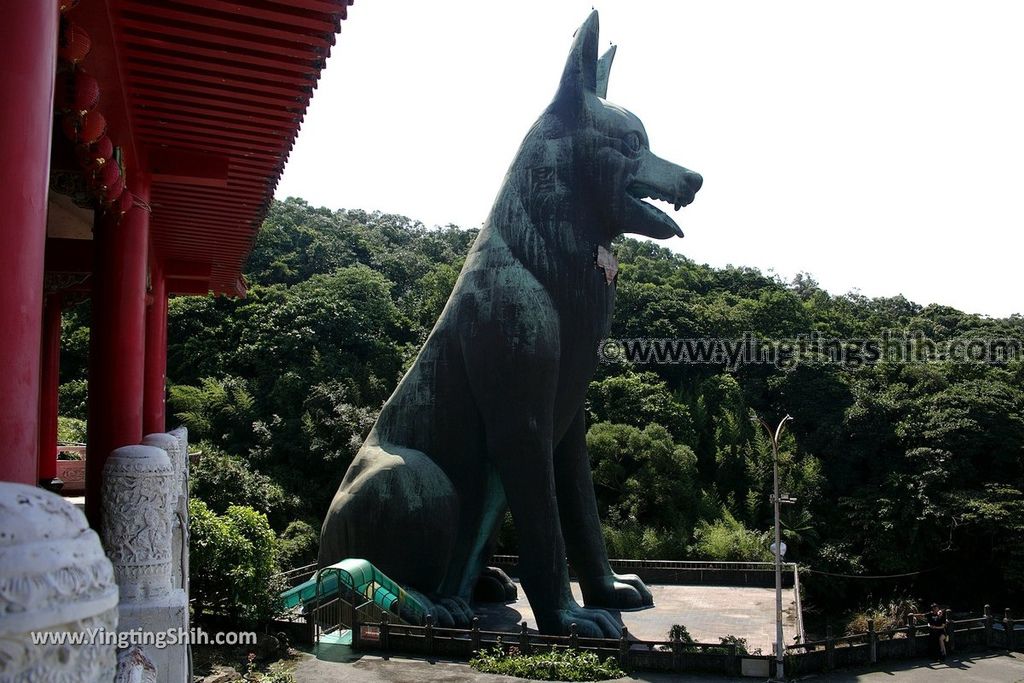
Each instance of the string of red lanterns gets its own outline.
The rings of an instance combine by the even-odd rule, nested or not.
[[[86,176],[87,186],[97,203],[120,219],[136,202],[133,194],[126,190],[123,163],[107,134],[107,121],[97,107],[101,94],[98,81],[80,65],[90,51],[91,40],[87,32],[69,19],[65,14],[78,4],[78,0],[66,0],[60,4],[61,17],[58,44],[58,70],[55,87],[55,111],[60,116],[62,133],[75,145],[75,159]]]

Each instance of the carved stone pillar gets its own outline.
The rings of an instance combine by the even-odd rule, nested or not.
[[[126,446],[113,450],[103,469],[102,506],[102,530],[104,546],[113,565],[123,601],[163,597],[171,591],[171,521],[176,498],[174,487],[176,479],[168,454],[160,448],[149,446]]]
[[[180,561],[182,576],[182,586],[188,595],[189,589],[189,573],[190,569],[189,558],[189,517],[188,513],[190,468],[191,464],[189,458],[188,430],[185,426],[180,426],[168,433],[178,440],[181,453],[183,457],[183,468],[182,495],[178,502],[182,511],[184,522]]]
[[[111,565],[95,532],[91,530],[82,512],[56,495],[33,486],[0,481],[0,681],[55,681],[108,682],[112,680],[116,665],[114,634],[118,623],[118,592]],[[99,628],[97,637],[84,644],[34,644],[32,637],[33,632],[74,633],[89,632]]]
[[[187,454],[182,448],[181,442],[174,435],[167,433],[148,434],[143,440],[144,445],[157,447],[165,451],[169,457],[175,477],[172,487],[171,521],[172,537],[172,562],[171,571],[173,588],[185,589],[187,573],[184,563],[184,553],[187,548],[187,499],[185,495],[187,476]]]
[[[178,585],[172,584],[173,546],[184,476],[182,472],[184,460],[178,439],[160,434],[147,437],[147,445],[129,446],[115,449],[105,463],[103,485],[103,539],[123,594],[119,610],[121,629],[158,633],[172,631],[183,634],[188,630],[188,602],[186,592]],[[177,683],[188,679],[188,644],[180,637],[174,644],[164,648],[142,647],[142,653],[151,660],[158,683]]]

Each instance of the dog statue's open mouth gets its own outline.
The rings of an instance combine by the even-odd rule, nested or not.
[[[626,183],[627,210],[625,232],[643,235],[657,239],[664,239],[675,236],[682,237],[684,233],[668,214],[644,200],[651,199],[664,201],[673,205],[676,211],[692,202],[703,181],[699,174],[660,158],[645,148],[641,151],[640,162],[635,173]]]
[[[630,227],[627,231],[661,239],[674,235],[680,237],[684,236],[683,232],[671,217],[666,213],[644,199],[651,199],[660,200],[672,204],[677,212],[681,207],[689,205],[695,199],[695,193],[688,188],[675,192],[664,191],[652,185],[639,181],[634,181],[627,186],[627,198],[629,202],[636,205],[644,214],[645,222],[650,221],[656,229],[639,225]]]
[[[695,193],[688,188],[678,193],[665,192],[653,186],[640,181],[634,181],[627,187],[627,191],[632,196],[638,199],[652,199],[664,201],[673,204],[676,211],[692,202],[695,197]],[[651,205],[651,209],[662,212]]]

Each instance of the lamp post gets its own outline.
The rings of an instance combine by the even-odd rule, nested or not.
[[[782,621],[782,555],[780,509],[781,505],[779,486],[779,458],[778,454],[779,442],[785,423],[793,419],[788,413],[779,423],[773,433],[769,424],[759,417],[754,418],[765,430],[771,442],[773,459],[773,494],[772,498],[774,514],[774,540],[776,609],[776,673],[773,680],[780,681],[785,681],[784,667],[784,657],[785,651]]]

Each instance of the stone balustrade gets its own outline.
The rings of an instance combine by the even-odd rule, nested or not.
[[[86,683],[107,683],[114,679],[116,663],[114,638],[104,638],[103,634],[113,635],[118,626],[118,590],[111,562],[104,553],[99,539],[80,510],[57,495],[36,487],[0,481],[0,681],[72,681]],[[54,638],[70,633],[91,633],[95,628],[96,636],[81,643],[55,642],[41,644],[33,641],[33,634],[52,632]]]
[[[122,592],[119,610],[120,630],[158,633],[188,631],[187,561],[188,535],[187,486],[188,475],[187,432],[181,430],[174,434],[148,434],[141,445],[118,448],[110,455],[104,467],[103,502],[103,541]],[[121,672],[141,671],[139,662],[146,660],[145,675],[161,683],[176,683],[189,678],[189,645],[183,641],[161,648],[143,646],[134,650],[132,667],[122,666]]]

